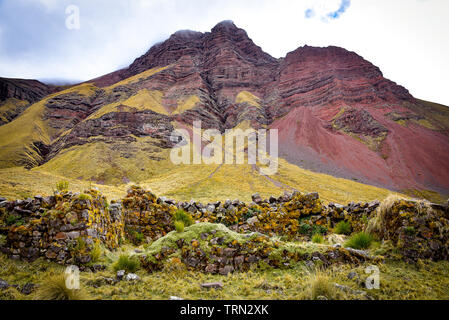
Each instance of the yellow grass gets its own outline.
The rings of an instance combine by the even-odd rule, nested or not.
[[[150,110],[161,114],[168,115],[168,113],[162,104],[163,92],[156,90],[152,90],[142,89],[136,93],[136,94],[125,100],[112,103],[104,106],[94,113],[86,119],[95,119],[112,112],[125,111],[123,112],[141,111]]]
[[[196,105],[196,104],[200,102],[200,101],[199,97],[195,95],[192,95],[188,97],[180,100],[176,109],[177,110],[174,110],[172,114],[181,114],[186,111],[193,109]]]
[[[45,106],[48,100],[59,95],[75,92],[84,95],[90,95],[95,92],[96,87],[90,84],[82,84],[48,96],[42,100],[32,105],[13,121],[0,127],[0,168],[12,167],[26,163],[32,165],[36,165],[41,161],[41,157],[33,147],[33,143],[40,142],[48,145],[51,141],[51,137],[58,133],[56,130],[49,127],[46,120],[42,120],[45,110]]]
[[[126,188],[117,188],[112,186],[102,185],[76,179],[73,179],[42,171],[38,169],[29,170],[18,167],[12,168],[0,169],[0,196],[5,197],[12,200],[32,197],[36,195],[41,195],[45,196],[52,195],[57,183],[61,181],[68,181],[70,190],[74,192],[79,192],[81,193],[93,187],[98,188],[109,200],[116,199],[120,199],[124,197],[126,193]]]
[[[239,104],[242,103],[247,103],[252,106],[259,108],[261,107],[260,104],[260,98],[259,98],[253,94],[247,91],[241,91],[236,97],[236,98],[235,102]]]
[[[0,103],[0,121],[8,122],[8,121],[6,117],[8,114],[15,113],[15,111],[19,108],[23,108],[30,104],[28,103],[30,102],[23,100],[19,100],[14,98],[10,98]]]
[[[157,73],[158,73],[166,69],[171,67],[171,65],[166,66],[158,68],[153,68],[145,71],[136,75],[123,80],[105,88],[107,90],[105,91],[110,91],[116,87],[119,86],[132,84],[141,81],[141,80],[149,78]]]

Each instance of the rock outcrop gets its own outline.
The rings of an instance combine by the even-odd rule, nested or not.
[[[46,85],[36,80],[0,78],[0,125],[3,125],[11,121],[27,109],[32,104],[40,100],[49,94],[57,91],[57,87]]]
[[[14,98],[20,100],[28,101],[29,103],[33,103],[38,101],[49,94],[58,91],[54,86],[49,86],[40,82],[36,80],[14,79],[4,78],[0,78],[0,101],[6,100],[10,98]]]

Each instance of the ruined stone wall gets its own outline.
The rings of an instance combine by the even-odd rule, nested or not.
[[[6,235],[6,241],[1,247],[1,251],[9,255],[14,259],[34,260],[41,256],[53,261],[63,264],[85,264],[91,262],[91,251],[96,243],[101,243],[111,248],[117,248],[123,236],[123,222],[121,214],[121,205],[113,204],[108,208],[107,199],[94,189],[83,194],[75,194],[68,192],[60,193],[47,197],[37,196],[33,199],[19,200],[9,202],[5,201],[0,203],[0,222],[2,233]]]
[[[387,203],[382,205],[377,215],[368,228],[380,238],[391,240],[393,244],[407,260],[416,261],[420,259],[445,260],[449,260],[449,207],[445,205],[432,204],[424,201],[415,201],[402,199],[398,199],[391,203]]]
[[[402,254],[412,260],[420,258],[430,258],[436,260],[449,259],[449,210],[447,206],[404,200],[398,200],[384,209],[385,205],[376,201],[368,203],[351,203],[345,206],[331,203],[327,206],[322,203],[317,193],[304,194],[296,192],[263,200],[258,194],[253,195],[251,203],[247,204],[238,200],[229,200],[203,204],[195,201],[179,202],[155,195],[139,187],[135,186],[130,188],[126,197],[120,202],[114,202],[109,205],[105,197],[95,190],[91,190],[82,195],[67,192],[48,197],[37,196],[33,199],[10,201],[0,198],[0,233],[6,236],[6,241],[0,244],[1,251],[16,259],[33,260],[41,256],[59,263],[84,264],[91,262],[91,252],[96,242],[112,249],[117,248],[125,238],[137,244],[154,241],[174,230],[173,214],[181,208],[190,214],[195,222],[220,223],[239,233],[256,232],[269,236],[279,236],[286,240],[309,240],[314,233],[327,234],[339,221],[349,221],[353,232],[365,230],[369,225],[379,239],[391,240],[394,246],[400,249]]]
[[[174,229],[172,215],[179,208],[189,212],[195,221],[204,222],[221,223],[229,227],[233,230],[243,232],[248,231],[259,232],[271,236],[275,235],[284,236],[291,240],[305,236],[310,236],[315,232],[325,233],[341,220],[349,221],[355,231],[360,231],[378,207],[380,202],[364,203],[351,203],[346,206],[335,204],[323,205],[317,193],[303,194],[299,192],[287,193],[277,198],[271,197],[265,200],[261,199],[259,195],[255,194],[251,203],[247,204],[238,200],[227,200],[223,202],[218,201],[206,204],[194,201],[186,202],[175,202],[164,197],[158,198],[153,194],[138,187],[132,187],[123,201],[125,228],[131,238],[137,232],[152,240],[156,240]],[[309,225],[310,228],[303,227]]]

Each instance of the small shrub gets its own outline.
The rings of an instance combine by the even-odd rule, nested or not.
[[[301,234],[306,235],[310,233],[312,229],[312,227],[308,224],[302,223],[299,227],[298,232]]]
[[[87,294],[81,289],[68,289],[66,286],[66,278],[65,274],[58,275],[46,278],[39,286],[34,299],[41,300],[87,300],[88,298]]]
[[[187,227],[193,224],[194,222],[193,218],[191,217],[189,213],[181,209],[178,209],[174,214],[173,216],[173,220],[176,221],[181,221],[183,222],[185,227]]]
[[[317,233],[313,235],[311,240],[312,240],[313,243],[317,243],[321,244],[324,243],[324,238],[321,234]]]
[[[59,181],[56,185],[56,190],[60,192],[67,192],[69,187],[69,185],[68,181],[66,181],[62,180],[64,181]]]
[[[136,256],[130,257],[129,255],[123,254],[122,253],[117,261],[113,266],[113,269],[115,272],[119,270],[124,270],[127,272],[133,272],[137,271],[140,267],[140,263]]]
[[[184,222],[182,221],[175,221],[174,224],[174,226],[176,230],[178,233],[182,233],[184,230]]]
[[[365,249],[369,248],[373,241],[374,240],[372,235],[368,233],[364,232],[361,232],[354,235],[349,239],[345,242],[345,247],[349,247],[355,249]]]
[[[339,221],[341,222],[337,223],[334,229],[334,233],[338,234],[349,235],[351,232],[352,228],[350,223],[346,221]]]

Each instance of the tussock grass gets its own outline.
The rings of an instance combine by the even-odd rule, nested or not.
[[[360,232],[356,234],[355,234],[348,239],[345,243],[345,247],[349,247],[355,249],[368,249],[374,240],[373,236],[371,234],[364,232]]]
[[[318,269],[313,272],[314,273],[309,274],[306,280],[306,289],[303,294],[303,299],[312,300],[323,299],[330,300],[334,300],[340,297],[340,295],[335,286],[330,271],[325,271]]]
[[[174,221],[174,226],[175,228],[178,233],[182,233],[184,230],[184,222],[182,221]]]
[[[60,192],[67,192],[69,187],[69,185],[68,181],[62,180],[64,181],[59,181],[56,185],[56,190]]]
[[[324,239],[323,235],[319,234],[320,233],[316,233],[312,236],[311,240],[313,243],[317,243],[320,244],[324,243]]]
[[[140,267],[140,263],[137,257],[136,256],[132,256],[125,254],[121,254],[116,262],[113,266],[113,269],[115,272],[120,270],[124,270],[127,272],[136,272]]]
[[[102,254],[102,250],[101,246],[97,241],[93,246],[93,247],[90,253],[91,257],[91,262],[93,262],[94,263],[99,261]]]
[[[385,221],[387,216],[391,215],[391,210],[394,204],[398,201],[405,199],[405,198],[394,194],[390,194],[387,198],[383,200],[377,210],[376,216],[370,220],[367,226],[366,231],[372,234],[376,234],[383,238],[386,229],[386,225]]]
[[[336,224],[334,229],[334,233],[338,234],[349,235],[351,232],[351,225],[349,222],[345,221],[340,221],[340,222]]]
[[[194,222],[194,221],[190,214],[184,210],[182,209],[177,209],[173,215],[173,220],[176,222],[182,222],[183,226],[187,227],[193,224]]]
[[[60,274],[49,277],[42,281],[36,293],[34,298],[37,300],[85,300],[90,299],[83,289],[68,289],[66,285],[66,278],[65,274]]]

